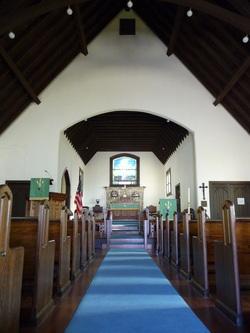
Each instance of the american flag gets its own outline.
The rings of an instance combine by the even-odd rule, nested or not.
[[[81,177],[79,177],[79,181],[75,197],[74,202],[76,205],[76,211],[78,215],[81,215],[83,206],[82,201],[83,194],[82,192]]]

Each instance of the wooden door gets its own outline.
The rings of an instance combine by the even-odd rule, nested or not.
[[[210,199],[210,203],[211,219],[222,219],[222,207],[226,199],[227,200],[231,200],[235,205],[236,217],[250,217],[250,182],[213,182],[209,182]]]

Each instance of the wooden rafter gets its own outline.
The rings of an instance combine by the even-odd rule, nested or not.
[[[243,15],[248,16],[250,17],[250,4],[248,0],[227,0],[227,2],[231,4],[232,8],[233,6],[237,11]]]
[[[1,20],[0,35],[9,31],[9,30],[21,25],[25,22],[32,20],[51,11],[65,7],[69,5],[79,4],[89,2],[92,0],[45,0],[41,2],[18,11],[11,15],[6,17],[2,17]],[[201,1],[199,0],[159,0],[163,2],[175,4],[180,6],[191,7],[195,10],[199,11],[212,16],[231,25],[240,30],[246,33],[250,34],[250,19],[247,17],[231,11],[221,7],[206,0]]]
[[[73,7],[74,11],[74,15],[76,24],[78,30],[80,42],[81,52],[86,56],[88,53],[86,38],[83,25],[82,23],[80,10],[79,5],[74,5]]]
[[[6,63],[10,69],[14,74],[23,87],[33,100],[36,104],[40,104],[41,102],[28,82],[17,66],[11,58],[4,48],[0,45],[0,54],[3,59]]]
[[[159,1],[169,3],[176,4],[182,6],[189,7],[193,9],[214,17],[224,22],[229,24],[242,31],[245,33],[249,33],[250,35],[250,19],[247,17],[233,12],[218,5],[208,2],[210,1],[192,0],[161,0]]]
[[[185,12],[185,11],[184,7],[180,6],[178,6],[174,24],[168,48],[167,53],[168,56],[172,55],[174,52],[175,45],[178,39],[179,32],[181,27],[181,25]]]
[[[234,74],[226,85],[216,99],[213,104],[216,106],[217,105],[221,102],[223,101],[223,100],[231,90],[234,86],[244,74],[250,66],[250,55],[244,62],[241,66]]]

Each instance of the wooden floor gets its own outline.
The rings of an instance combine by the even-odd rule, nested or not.
[[[156,257],[152,257],[180,294],[186,301],[199,318],[202,320],[212,333],[250,333],[250,308],[246,306],[247,302],[244,304],[248,311],[249,320],[243,328],[238,328],[219,311],[215,307],[211,300],[202,298],[198,292],[192,287],[190,283],[181,276],[175,269],[160,258]],[[85,294],[93,278],[105,255],[105,252],[98,252],[95,261],[89,265],[88,269],[75,281],[72,287],[66,295],[62,298],[57,300],[55,309],[47,319],[37,327],[26,327],[22,328],[20,333],[63,333],[68,323],[72,317],[81,299]]]

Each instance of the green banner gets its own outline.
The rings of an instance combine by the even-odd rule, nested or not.
[[[159,209],[160,213],[163,217],[163,220],[167,219],[166,218],[166,214],[168,209],[168,215],[170,220],[174,219],[173,218],[174,213],[177,209],[177,204],[176,199],[160,199],[159,202]]]
[[[30,185],[30,200],[44,200],[49,199],[49,193],[50,179],[48,178],[31,178]]]

